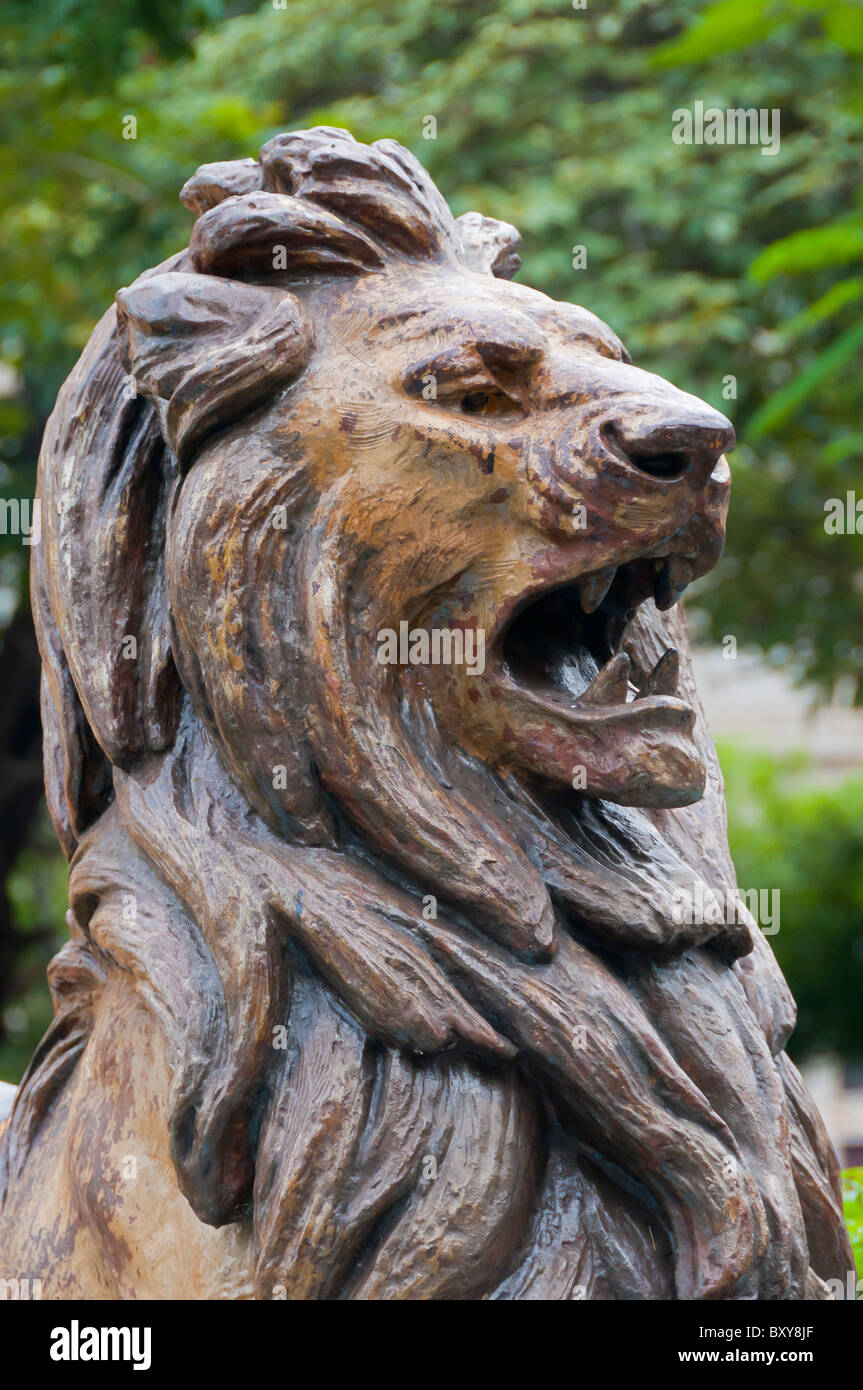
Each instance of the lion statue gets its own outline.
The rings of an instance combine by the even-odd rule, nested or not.
[[[509,281],[519,265],[515,228],[471,212],[456,219],[419,162],[391,139],[365,146],[338,128],[280,134],[251,159],[202,166],[180,194],[196,218],[188,248],[119,292],[59,395],[40,454],[41,544],[34,548],[33,601],[41,653],[46,796],[70,869],[68,939],[48,970],[56,1015],[17,1092],[0,1153],[0,1277],[40,1279],[43,1299],[821,1299],[854,1266],[842,1217],[836,1157],[785,1046],[795,1007],[762,932],[735,899],[719,771],[695,689],[679,596],[722,552],[733,429],[716,410],[632,364],[619,338],[593,314]]]

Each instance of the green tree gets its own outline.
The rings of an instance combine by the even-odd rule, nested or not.
[[[782,968],[793,987],[798,1007],[798,1024],[788,1049],[798,1062],[819,1053],[832,1053],[848,1059],[863,1059],[863,864],[863,775],[855,774],[834,787],[813,786],[803,758],[780,761],[723,745],[720,752],[729,805],[729,839],[741,889],[779,890],[779,931],[769,939]]]

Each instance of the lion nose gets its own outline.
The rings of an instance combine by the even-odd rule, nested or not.
[[[703,405],[697,412],[679,412],[672,410],[658,415],[654,411],[643,417],[636,415],[609,421],[603,428],[606,443],[638,470],[656,478],[679,478],[685,476],[697,487],[704,485],[722,454],[735,446],[735,434],[733,426],[723,415]]]

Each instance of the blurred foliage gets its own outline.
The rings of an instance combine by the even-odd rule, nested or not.
[[[858,1278],[863,1279],[863,1168],[848,1169],[843,1175],[844,1212],[855,1257]]]
[[[584,303],[615,325],[638,361],[730,413],[740,436],[727,558],[698,598],[715,639],[732,633],[826,690],[863,667],[863,535],[827,536],[823,503],[856,487],[863,436],[859,405],[863,240],[861,191],[863,7],[845,0],[612,0],[577,11],[570,0],[286,0],[256,6],[205,0],[49,0],[37,7],[7,0],[0,28],[0,169],[5,209],[0,286],[0,367],[18,383],[0,402],[0,488],[7,497],[31,495],[39,437],[56,392],[115,290],[186,243],[191,222],[176,193],[199,162],[250,154],[278,130],[323,123],[346,126],[361,140],[397,137],[427,165],[457,214],[471,208],[514,222],[524,234],[524,280],[555,296]],[[774,941],[801,1001],[800,1049],[820,1038],[860,1048],[855,1022],[863,967],[849,915],[861,906],[847,855],[860,852],[850,813],[862,805],[857,784],[842,798],[793,791],[773,768],[728,758],[733,833],[743,884],[783,887],[781,933]],[[675,145],[671,113],[698,100],[709,106],[779,110],[782,147],[770,158],[755,147]],[[41,970],[46,924],[62,924],[60,879],[40,838],[13,878],[16,914]],[[0,628],[26,596],[25,554],[15,538],[0,536]],[[28,1055],[46,1011],[23,960],[13,1035],[16,1060]],[[573,246],[587,247],[587,269],[572,269]],[[737,399],[722,396],[727,377],[736,379]],[[136,139],[123,139],[128,116],[136,118]]]
[[[0,1080],[13,1081],[20,1079],[36,1044],[50,1023],[53,1011],[45,976],[47,963],[67,938],[65,919],[67,901],[67,865],[59,852],[47,812],[44,808],[33,842],[19,857],[8,884],[17,931],[23,940],[23,947],[16,956],[11,998],[3,1010],[5,1040],[0,1041]]]
[[[863,860],[863,772],[826,787],[808,783],[804,757],[776,760],[739,748],[722,745],[719,750],[728,802],[730,844],[741,889],[780,890],[780,930],[768,938],[798,1001],[798,1024],[788,1049],[797,1062],[822,1051],[851,1060],[863,1060]]]

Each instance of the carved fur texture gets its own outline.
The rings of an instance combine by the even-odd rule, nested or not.
[[[836,1163],[819,1118],[784,1050],[794,1007],[764,936],[746,914],[724,911],[735,878],[727,849],[721,779],[695,688],[679,594],[721,554],[734,432],[718,412],[633,365],[616,335],[591,313],[516,284],[516,229],[473,212],[457,219],[417,160],[392,140],[363,146],[342,130],[323,128],[277,136],[252,160],[203,166],[180,195],[196,217],[188,249],[119,292],[59,395],[39,461],[43,540],[34,550],[33,599],[42,656],[46,783],[55,829],[70,861],[70,939],[50,967],[57,1014],[24,1079],[0,1149],[0,1276],[42,1278],[43,1297],[373,1299],[818,1298],[853,1265],[842,1218]],[[484,663],[381,658],[381,634],[481,634]]]

